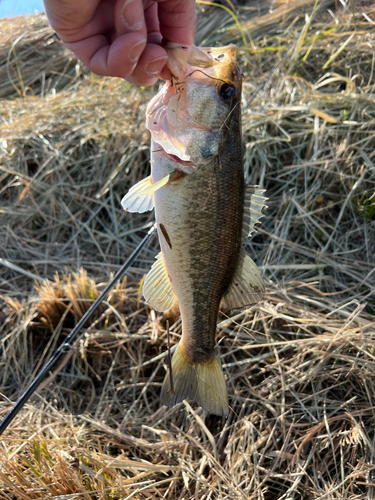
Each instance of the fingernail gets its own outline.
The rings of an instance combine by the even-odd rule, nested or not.
[[[123,6],[122,13],[125,25],[130,30],[136,31],[141,29],[143,25],[144,21],[143,4],[140,0],[127,0]]]
[[[144,49],[146,41],[145,39],[144,39],[137,43],[133,46],[128,54],[128,57],[129,61],[133,62],[137,62]]]
[[[151,76],[155,76],[159,74],[163,68],[166,63],[168,58],[165,56],[158,58],[150,62],[145,68],[146,73],[150,75]]]

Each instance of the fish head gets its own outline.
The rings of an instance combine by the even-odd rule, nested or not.
[[[228,133],[241,135],[241,95],[242,75],[236,61],[236,47],[232,45],[218,48],[199,48],[193,45],[187,46],[167,42],[166,47],[169,59],[167,64],[171,78],[148,105],[146,125],[150,132],[153,140],[168,157],[176,162],[176,167],[188,174],[208,163],[219,154],[223,139],[223,135]]]

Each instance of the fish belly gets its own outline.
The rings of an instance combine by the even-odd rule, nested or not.
[[[174,291],[178,299],[182,320],[182,344],[185,354],[191,359],[198,362],[214,355],[215,338],[217,319],[221,298],[229,286],[235,270],[241,244],[241,231],[243,207],[244,179],[242,163],[225,165],[216,159],[192,174],[183,176],[159,189],[154,195],[155,215],[161,248],[167,271]],[[152,169],[153,182],[157,181],[166,172],[161,172],[157,165],[153,164]]]

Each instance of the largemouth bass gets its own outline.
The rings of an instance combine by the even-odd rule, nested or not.
[[[147,302],[158,311],[166,311],[172,306],[177,296],[182,318],[182,336],[172,359],[172,378],[168,372],[162,386],[161,403],[172,406],[185,399],[192,399],[210,413],[225,416],[228,412],[228,401],[225,381],[215,343],[216,326],[220,304],[223,297],[230,308],[242,308],[259,302],[265,289],[258,268],[242,247],[242,243],[254,230],[254,225],[259,222],[265,202],[264,191],[256,186],[245,186],[241,130],[241,100],[242,74],[236,62],[236,48],[232,45],[221,48],[204,48],[168,44],[168,67],[172,78],[148,104],[146,125],[151,133],[151,176],[133,186],[122,201],[123,208],[132,212],[143,212],[154,208],[161,251],[144,282],[143,294]]]

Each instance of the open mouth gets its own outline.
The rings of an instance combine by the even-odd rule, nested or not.
[[[164,150],[164,154],[172,160],[178,163],[182,166],[187,167],[192,167],[194,166],[192,162],[191,161],[187,161],[181,160],[177,155],[166,153]]]
[[[177,155],[168,153],[164,150],[160,144],[154,144],[157,146],[157,150],[159,151],[165,156],[171,160],[186,168],[194,168],[194,166],[193,162],[189,161],[185,161],[179,158]]]

